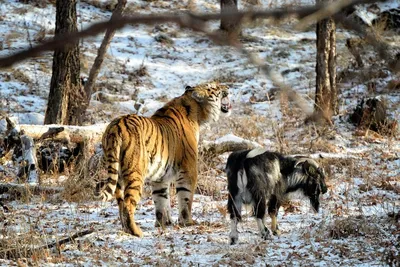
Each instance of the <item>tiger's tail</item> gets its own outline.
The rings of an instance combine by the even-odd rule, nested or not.
[[[97,184],[95,198],[101,200],[105,202],[111,200],[115,193],[118,182],[119,175],[120,169],[120,153],[122,142],[122,140],[118,134],[109,134],[103,138],[103,143],[104,159],[107,169],[107,179]]]

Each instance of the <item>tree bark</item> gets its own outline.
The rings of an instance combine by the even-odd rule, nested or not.
[[[336,81],[336,29],[335,22],[330,18],[319,21],[317,24],[316,32],[317,36],[317,47],[316,80],[315,110],[316,114],[321,114],[324,118],[330,121],[332,115],[338,114],[338,105]],[[316,2],[322,2],[325,0],[320,0]]]
[[[95,82],[99,73],[101,66],[104,60],[104,57],[107,51],[111,41],[115,33],[115,29],[107,29],[105,36],[99,49],[98,48],[98,53],[96,58],[90,71],[88,79],[85,83],[84,87],[84,91],[86,96],[85,100],[78,110],[79,118],[78,124],[82,126],[84,115],[89,105],[91,96]],[[118,0],[118,3],[115,8],[111,17],[110,21],[122,15],[124,11],[126,6],[127,0]]]
[[[231,18],[222,18],[221,20],[220,29],[225,31],[229,34],[239,34],[240,32],[240,23],[236,20],[238,19],[234,18],[230,17]],[[221,14],[223,13],[230,12],[237,12],[238,10],[237,4],[237,0],[220,0],[220,4]]]
[[[84,99],[82,95],[80,75],[80,58],[79,43],[75,42],[60,49],[55,50],[53,60],[52,75],[48,103],[44,123],[47,124],[77,124],[76,109]],[[77,32],[77,19],[76,6],[77,0],[56,0],[56,22],[55,39],[67,33]]]

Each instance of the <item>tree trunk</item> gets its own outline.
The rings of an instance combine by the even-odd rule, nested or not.
[[[316,32],[317,36],[317,47],[316,80],[315,110],[316,114],[321,114],[326,120],[330,121],[332,115],[338,114],[338,105],[336,81],[336,29],[335,22],[330,18],[319,21],[317,24]],[[316,2],[324,2],[320,0]]]
[[[79,115],[78,118],[81,119],[77,122],[82,126],[84,115],[89,105],[91,96],[95,82],[99,73],[101,66],[104,60],[104,57],[107,51],[111,41],[115,33],[115,29],[107,29],[105,36],[99,49],[98,48],[98,53],[96,58],[90,71],[88,79],[84,86],[84,90],[86,97],[85,101],[82,104],[77,111]],[[111,17],[110,21],[122,15],[124,11],[126,6],[127,0],[118,0],[118,3],[115,8]]]
[[[80,77],[80,58],[79,43],[77,42],[59,49],[55,50],[53,58],[52,76],[48,102],[44,123],[47,124],[77,124],[77,118],[76,109],[83,100]],[[77,19],[76,6],[77,0],[56,0],[56,22],[55,39],[66,33],[77,32]]]
[[[240,32],[240,23],[236,20],[238,19],[234,18],[230,17],[231,18],[222,18],[221,20],[220,29],[225,31],[229,34],[239,34]],[[223,13],[232,12],[238,11],[237,2],[237,0],[220,0],[220,4],[221,14]]]

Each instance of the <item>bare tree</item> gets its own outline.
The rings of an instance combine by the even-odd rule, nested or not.
[[[84,115],[88,107],[90,102],[90,98],[98,75],[106,53],[112,39],[115,33],[116,29],[114,28],[108,28],[105,34],[104,38],[100,47],[98,50],[97,56],[90,71],[88,79],[84,86],[84,90],[86,97],[85,101],[82,103],[77,112],[78,114],[78,124],[82,126]],[[123,13],[126,6],[127,0],[118,0],[118,3],[115,8],[111,17],[110,22],[114,19],[120,17]]]
[[[238,34],[240,31],[240,23],[237,18],[238,17],[231,16],[229,17],[225,17],[221,18],[221,20],[220,29],[225,31],[230,34]],[[231,12],[238,12],[237,1],[238,0],[220,0],[220,2],[221,14]]]
[[[48,103],[44,123],[47,124],[77,124],[75,111],[77,106],[82,102],[80,72],[79,43],[75,42],[55,50],[53,58],[52,75]],[[77,17],[76,6],[77,0],[56,0],[56,20],[55,39],[65,34],[77,32]]]
[[[338,114],[338,105],[336,81],[336,26],[334,20],[330,18],[321,20],[317,24],[316,31],[317,37],[316,82],[315,109],[316,114],[322,115],[326,120],[330,121],[332,115]],[[326,0],[318,0],[317,2],[321,3]]]

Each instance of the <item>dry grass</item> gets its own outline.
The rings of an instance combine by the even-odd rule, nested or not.
[[[19,32],[11,31],[11,32],[7,34],[4,38],[3,43],[7,45],[8,48],[10,48],[12,47],[12,43],[16,40],[20,40],[23,39],[24,36],[25,35]]]
[[[63,185],[64,191],[62,196],[66,201],[73,202],[79,202],[77,203],[93,200],[94,195],[97,183],[102,180],[105,180],[107,175],[106,169],[102,158],[104,153],[95,153],[88,151],[83,152],[85,155],[76,166],[74,172],[71,173],[68,178]]]
[[[221,165],[221,162],[217,155],[212,156],[208,155],[204,155],[200,154],[198,162],[198,166],[199,172],[198,181],[196,191],[196,193],[207,196],[211,196],[216,200],[220,200],[224,198],[224,194],[222,193],[225,189],[226,185],[224,171],[220,169],[217,165]]]
[[[15,80],[17,80],[26,84],[30,84],[31,83],[31,79],[24,73],[26,72],[19,69],[15,69],[12,73],[13,76]]]
[[[255,113],[251,105],[244,104],[240,107],[238,106],[233,112],[229,119],[221,119],[218,121],[218,125],[212,125],[208,128],[201,129],[200,137],[205,140],[215,140],[215,136],[221,137],[228,134],[233,134],[251,141],[259,142],[260,143],[267,138],[272,137],[272,131],[271,131],[273,123],[271,119],[267,116],[263,116]]]
[[[355,237],[371,235],[374,236],[380,235],[380,230],[379,226],[374,223],[369,219],[362,216],[355,216],[357,217],[352,217],[337,219],[332,222],[328,229],[330,237],[336,239],[346,238],[351,237]]]
[[[8,237],[0,240],[0,258],[7,259],[17,259],[21,258],[30,259],[29,262],[38,264],[41,260],[45,260],[50,254],[48,250],[44,249],[36,250],[32,251],[32,247],[42,246],[46,240],[46,238],[41,237],[41,234],[33,230],[29,232],[24,234],[6,231],[3,235]]]

